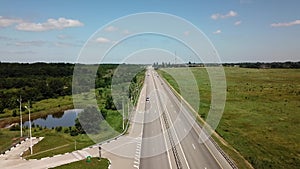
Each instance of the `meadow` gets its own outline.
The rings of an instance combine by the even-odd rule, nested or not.
[[[227,86],[227,96],[225,108],[222,118],[216,131],[229,145],[223,144],[218,140],[216,140],[224,150],[237,164],[239,168],[251,168],[244,162],[243,158],[247,160],[254,168],[296,168],[300,166],[300,84],[300,69],[255,69],[243,68],[225,67],[226,80]],[[205,68],[189,68],[194,75],[198,85],[201,100],[200,103],[199,115],[203,118],[207,117],[207,114],[210,107],[210,93],[211,95],[210,83],[207,72]],[[180,94],[180,89],[174,78],[172,78],[170,74],[181,76],[182,69],[188,68],[166,68],[158,71]],[[230,148],[232,146],[237,152]],[[186,80],[187,85],[189,80]]]

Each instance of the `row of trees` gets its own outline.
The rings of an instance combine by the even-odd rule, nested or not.
[[[250,62],[246,63],[225,63],[222,65],[227,66],[236,66],[236,65],[243,68],[291,68],[293,69],[300,68],[300,62],[273,62],[269,63],[261,62],[257,62],[253,63]]]
[[[15,63],[0,63],[0,113],[4,113],[4,108],[13,109],[19,106],[17,100],[21,94],[23,102],[25,102],[29,100],[33,102],[45,99],[68,95],[72,95],[72,81],[74,66],[74,64],[60,63],[35,63],[31,64]],[[95,84],[97,88],[102,87],[106,87],[110,85],[113,71],[119,65],[109,64],[100,66],[94,65],[83,65],[83,71],[89,73],[90,68],[97,66],[98,70],[96,75],[96,79]],[[85,83],[85,81],[81,79],[80,83]],[[87,89],[82,89],[79,91],[84,91]]]
[[[158,62],[156,62],[151,65],[155,68],[177,67],[196,67],[215,66],[219,66],[221,65],[229,67],[238,66],[244,68],[291,68],[293,69],[300,68],[300,62],[253,62],[235,63],[224,63],[220,64],[210,63],[202,64],[204,63],[193,63],[189,62],[185,64],[174,64],[162,62],[160,65]]]

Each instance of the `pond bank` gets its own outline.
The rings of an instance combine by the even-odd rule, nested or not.
[[[73,104],[69,105],[66,105],[49,109],[47,110],[40,111],[32,113],[31,114],[31,120],[33,120],[46,116],[50,114],[57,114],[62,113],[67,110],[72,109],[74,108]],[[19,123],[20,121],[20,117],[18,116],[16,117],[9,117],[0,119],[0,128],[5,128],[5,127],[14,123]],[[27,120],[29,115],[24,113],[22,116],[23,121],[25,121]]]

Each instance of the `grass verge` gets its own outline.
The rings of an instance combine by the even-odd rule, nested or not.
[[[86,162],[86,160],[83,160],[75,162],[68,164],[67,164],[53,168],[54,169],[108,169],[109,163],[110,163],[109,160],[103,158],[100,160],[97,158],[91,158],[91,162]]]
[[[9,129],[0,129],[0,153],[4,153],[7,150],[13,146],[13,144],[18,143],[20,140],[20,131],[9,131]]]
[[[63,154],[67,152],[70,152],[75,151],[75,147],[78,150],[89,146],[95,144],[87,135],[83,134],[76,136],[70,136],[70,134],[55,131],[55,130],[48,129],[44,129],[41,131],[33,132],[33,136],[40,137],[45,137],[44,139],[37,144],[33,146],[33,153],[34,154],[30,155],[30,151],[26,151],[23,155],[24,158],[29,159],[39,159],[45,157],[51,157],[57,154]]]

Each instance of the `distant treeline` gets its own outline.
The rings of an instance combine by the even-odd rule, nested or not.
[[[0,113],[3,113],[4,108],[10,108],[8,109],[16,108],[18,105],[17,99],[21,96],[23,101],[37,101],[50,98],[55,98],[60,96],[71,95],[72,93],[72,77],[75,64],[63,63],[35,63],[31,64],[25,63],[0,63]],[[101,65],[98,69],[95,85],[96,85],[96,88],[102,87],[106,87],[110,85],[113,71],[119,66],[115,64],[108,64],[106,65]],[[83,69],[89,70],[89,66],[87,64]]]
[[[247,62],[249,63],[224,63],[223,66],[238,66],[244,68],[291,68],[293,69],[300,68],[300,62],[273,62],[269,63],[259,62],[253,63]]]
[[[267,62],[269,63],[261,62],[253,62],[235,63],[205,63],[207,64],[199,63],[193,63],[189,62],[185,64],[176,64],[166,63],[162,62],[160,65],[158,62],[155,62],[152,66],[155,68],[177,67],[210,67],[219,66],[232,67],[251,68],[283,68],[288,69],[286,68],[296,69],[300,68],[300,62]]]

